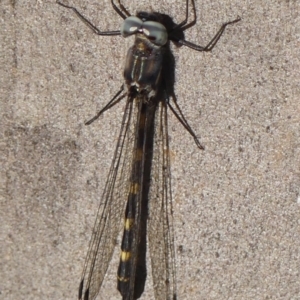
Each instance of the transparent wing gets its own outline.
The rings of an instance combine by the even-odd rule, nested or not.
[[[149,209],[148,232],[149,245],[151,261],[154,290],[156,300],[171,300],[176,299],[176,275],[175,264],[174,241],[173,225],[172,218],[172,202],[170,168],[169,147],[168,138],[167,106],[166,102],[160,102],[155,120],[155,124],[153,158],[150,193],[149,198]]]
[[[129,179],[133,152],[134,140],[135,113],[133,111],[133,101],[128,97],[124,113],[119,136],[116,148],[111,166],[102,196],[93,231],[87,255],[85,262],[81,281],[79,289],[79,299],[90,300],[95,299],[101,286],[109,264],[110,263],[118,234],[121,230],[123,224],[123,220],[122,216],[125,208],[127,194],[129,189]]]

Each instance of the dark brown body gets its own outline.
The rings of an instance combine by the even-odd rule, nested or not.
[[[153,146],[153,130],[155,114],[158,102],[156,95],[160,83],[160,77],[163,60],[163,52],[161,47],[155,46],[151,43],[142,35],[136,35],[135,44],[128,50],[126,61],[124,75],[125,82],[128,90],[128,101],[134,101],[137,111],[137,116],[134,137],[135,135],[134,151],[130,181],[130,188],[126,204],[124,228],[121,250],[120,262],[118,270],[118,288],[124,300],[138,299],[143,291],[146,278],[146,239],[148,208],[148,201],[149,187]]]

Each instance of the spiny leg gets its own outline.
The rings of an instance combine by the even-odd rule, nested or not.
[[[178,43],[184,45],[197,51],[204,51],[208,52],[212,50],[222,35],[224,31],[227,26],[238,22],[242,19],[238,17],[238,18],[232,21],[224,23],[216,34],[212,39],[205,47],[201,46],[195,44],[182,39],[183,40],[179,40]]]
[[[106,36],[121,35],[120,30],[112,31],[101,31],[79,12],[75,7],[67,5],[57,0],[56,3],[68,9],[71,9],[83,23],[89,27],[95,34],[100,35]]]

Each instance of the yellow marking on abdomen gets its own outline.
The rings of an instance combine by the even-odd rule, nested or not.
[[[126,251],[122,251],[121,254],[120,258],[122,262],[126,262],[130,259],[131,255],[131,252]]]
[[[117,279],[122,282],[128,282],[130,278],[128,277],[121,277],[117,276]]]
[[[136,195],[139,191],[139,184],[137,183],[131,183],[130,188],[130,193]]]
[[[135,161],[136,160],[137,161],[141,161],[142,159],[143,153],[143,149],[142,148],[138,148],[136,151]]]
[[[134,219],[132,218],[127,218],[126,217],[124,226],[125,230],[129,230],[131,229],[133,224],[134,224]]]

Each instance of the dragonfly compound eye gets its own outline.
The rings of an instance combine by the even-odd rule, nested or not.
[[[121,26],[121,28],[120,30],[123,37],[127,37],[136,33],[141,30],[143,23],[143,21],[137,17],[133,16],[129,16],[131,17],[126,18]]]
[[[152,21],[147,21],[143,23],[143,29],[142,29],[145,36],[154,44],[160,46],[162,46],[166,44],[168,40],[168,36],[166,28],[160,23]]]

